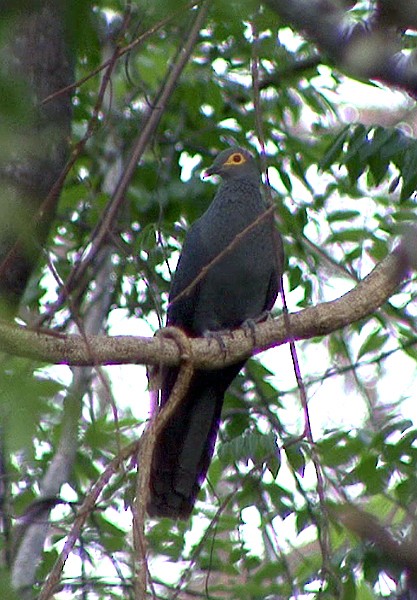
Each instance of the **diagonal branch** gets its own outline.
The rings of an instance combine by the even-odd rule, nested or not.
[[[375,11],[371,12],[367,21],[357,22],[347,16],[349,12],[330,0],[267,0],[267,4],[283,19],[291,24],[296,30],[303,31],[333,63],[353,77],[377,80],[385,84],[403,89],[413,95],[417,94],[417,68],[414,54],[406,54],[401,51],[398,29],[416,28],[417,24],[416,17],[417,0],[393,0],[377,3]]]
[[[140,443],[136,441],[123,448],[117,457],[111,460],[99,478],[93,485],[78,511],[61,553],[47,577],[42,587],[38,600],[48,600],[55,592],[60,580],[61,574],[70,553],[79,538],[83,526],[89,516],[94,509],[99,498],[103,490],[114,474],[116,474],[123,462],[137,453]]]
[[[189,33],[174,62],[168,69],[167,76],[157,94],[154,102],[149,106],[148,113],[144,118],[144,124],[139,133],[133,146],[128,162],[111,199],[108,204],[100,221],[91,235],[90,246],[87,254],[76,264],[60,292],[58,299],[49,311],[54,312],[63,304],[69,293],[83,277],[113,228],[113,223],[117,220],[117,216],[125,200],[126,193],[139,161],[156,130],[167,107],[170,98],[181,75],[188,62],[202,26],[207,15],[209,3],[205,0],[199,8]]]
[[[91,384],[92,368],[74,368],[73,373],[73,380],[64,401],[61,434],[57,447],[42,478],[39,483],[39,495],[36,500],[36,506],[42,505],[41,501],[56,498],[59,494],[62,485],[68,482],[79,445],[78,440],[78,430],[82,409],[82,398]],[[50,528],[49,518],[51,506],[44,502],[43,511],[38,514],[23,527],[19,537],[19,543],[13,563],[12,579],[14,587],[22,592],[22,599],[26,589],[30,590],[36,580],[36,573]],[[106,247],[101,250],[104,257],[101,270],[98,275],[96,291],[84,320],[84,326],[87,331],[94,332],[102,331],[111,300],[112,288],[108,285],[109,277],[109,271],[112,267],[111,258],[111,249]]]

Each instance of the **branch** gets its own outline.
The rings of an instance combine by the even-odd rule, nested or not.
[[[38,600],[48,600],[56,591],[61,575],[62,570],[79,537],[86,520],[95,508],[99,497],[113,475],[117,473],[122,463],[138,452],[140,442],[136,441],[123,448],[119,454],[109,462],[104,471],[99,478],[94,484],[78,510],[76,518],[72,524],[71,529],[67,537],[63,548],[55,563],[47,577],[43,585],[39,595]]]
[[[368,513],[355,506],[346,504],[345,506],[339,507],[334,511],[334,516],[352,532],[366,542],[371,542],[390,564],[389,566],[396,567],[407,572],[408,586],[414,595],[407,595],[408,598],[415,598],[417,593],[417,557],[414,544],[406,539],[399,541],[396,539],[390,530],[382,525],[375,516]]]
[[[192,356],[190,350],[190,339],[182,332],[172,327],[170,332],[177,331],[180,335],[173,335],[181,353],[183,362],[168,401],[160,412],[154,415],[141,439],[138,460],[139,468],[137,478],[135,503],[132,508],[133,514],[133,538],[136,557],[135,572],[135,600],[141,600],[147,597],[148,582],[152,589],[153,583],[149,575],[147,542],[145,533],[146,515],[150,492],[151,467],[154,450],[160,435],[169,420],[178,408],[189,388],[193,373]]]
[[[57,300],[50,309],[50,313],[56,311],[63,303],[74,288],[81,281],[87,270],[94,260],[99,250],[108,238],[109,232],[113,231],[113,224],[116,220],[120,210],[125,201],[126,193],[141,157],[153,136],[163,116],[173,92],[182,73],[189,61],[194,47],[198,39],[199,32],[205,21],[209,6],[207,2],[203,2],[198,11],[191,28],[188,38],[180,47],[177,55],[173,61],[167,68],[166,78],[162,83],[152,103],[143,117],[143,124],[134,142],[127,163],[113,194],[99,222],[92,233],[88,252],[74,267],[60,292]]]
[[[71,99],[69,94],[63,94],[46,106],[39,105],[45,94],[51,93],[73,81],[73,56],[66,34],[65,1],[52,2],[44,0],[28,5],[5,20],[4,12],[15,3],[1,2],[1,13],[4,24],[0,41],[0,75],[3,98],[14,98],[13,105],[19,106],[19,117],[7,117],[7,102],[1,104],[1,127],[2,149],[0,156],[1,223],[0,234],[0,310],[4,314],[15,314],[31,273],[34,269],[54,217],[61,188],[59,175],[67,160],[71,122]]]
[[[358,23],[347,17],[347,12],[329,0],[266,0],[271,9],[296,29],[305,33],[332,62],[355,78],[377,80],[385,84],[406,90],[414,97],[417,93],[417,69],[414,53],[407,55],[400,51],[400,39],[398,35],[398,28],[415,28],[417,24],[416,20],[417,0],[396,0],[395,7],[391,1],[384,3],[384,11],[379,7],[371,14],[368,20]]]
[[[0,345],[3,351],[11,354],[52,363],[85,366],[117,364],[178,365],[180,361],[180,352],[175,342],[162,336],[151,338],[135,336],[85,336],[60,334],[51,330],[35,331],[0,321]],[[292,338],[296,340],[308,339],[329,334],[371,315],[387,301],[405,278],[413,258],[409,246],[410,236],[406,236],[402,243],[353,289],[336,300],[322,303],[288,315]],[[269,348],[281,345],[288,341],[288,332],[283,316],[258,324],[254,330],[256,341],[254,345],[253,332],[244,327],[224,334],[222,347],[212,340],[198,338],[190,340],[194,368],[219,368],[239,361]]]
[[[44,547],[46,538],[50,530],[50,510],[56,504],[46,502],[58,497],[62,485],[69,480],[78,447],[78,430],[82,409],[82,398],[91,385],[92,368],[73,368],[73,379],[65,398],[60,438],[57,447],[39,484],[39,495],[33,503],[39,509],[31,517],[32,505],[25,511],[23,518],[19,520],[19,540],[13,564],[12,579],[15,589],[20,590],[22,594],[31,589],[36,579],[36,572]],[[85,316],[84,323],[86,331],[93,332],[102,331],[111,301],[112,289],[108,284],[109,280],[109,272],[112,268],[110,247],[104,247],[102,251],[103,257],[101,270],[97,278],[97,285],[95,295]]]

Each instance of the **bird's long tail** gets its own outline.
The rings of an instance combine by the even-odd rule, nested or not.
[[[182,402],[161,433],[156,444],[152,461],[150,481],[150,500],[148,506],[149,516],[167,516],[171,518],[188,518],[192,511],[196,497],[209,467],[214,448],[219,426],[224,395],[228,387],[244,364],[240,363],[215,371],[195,371],[189,389]],[[178,371],[170,368],[165,377],[162,403],[167,400],[176,378]]]

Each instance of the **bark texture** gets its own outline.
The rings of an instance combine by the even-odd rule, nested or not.
[[[47,97],[72,83],[73,75],[69,52],[68,39],[64,19],[65,11],[62,2],[44,1],[26,5],[18,10],[9,2],[9,10],[0,30],[0,95],[3,99],[0,109],[1,116],[0,133],[0,309],[1,313],[15,313],[36,263],[54,217],[60,190],[58,180],[68,157],[71,119],[71,99],[69,93],[60,94],[50,101],[44,102]]]

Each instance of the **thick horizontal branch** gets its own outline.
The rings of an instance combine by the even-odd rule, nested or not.
[[[223,335],[224,349],[214,340],[200,338],[191,340],[192,363],[198,368],[217,368],[243,359],[268,348],[283,344],[292,337],[297,340],[313,338],[331,333],[374,313],[395,291],[405,276],[408,269],[407,250],[405,242],[375,267],[373,271],[353,289],[338,299],[320,304],[289,315],[288,320],[290,331],[288,331],[284,318],[269,319],[255,327],[256,346],[252,331],[242,328]],[[175,365],[180,362],[180,350],[173,339],[161,335],[151,338],[132,336],[91,336],[67,335],[45,330],[39,332],[0,321],[0,348],[6,353],[56,364],[64,364],[81,366],[123,364]]]

